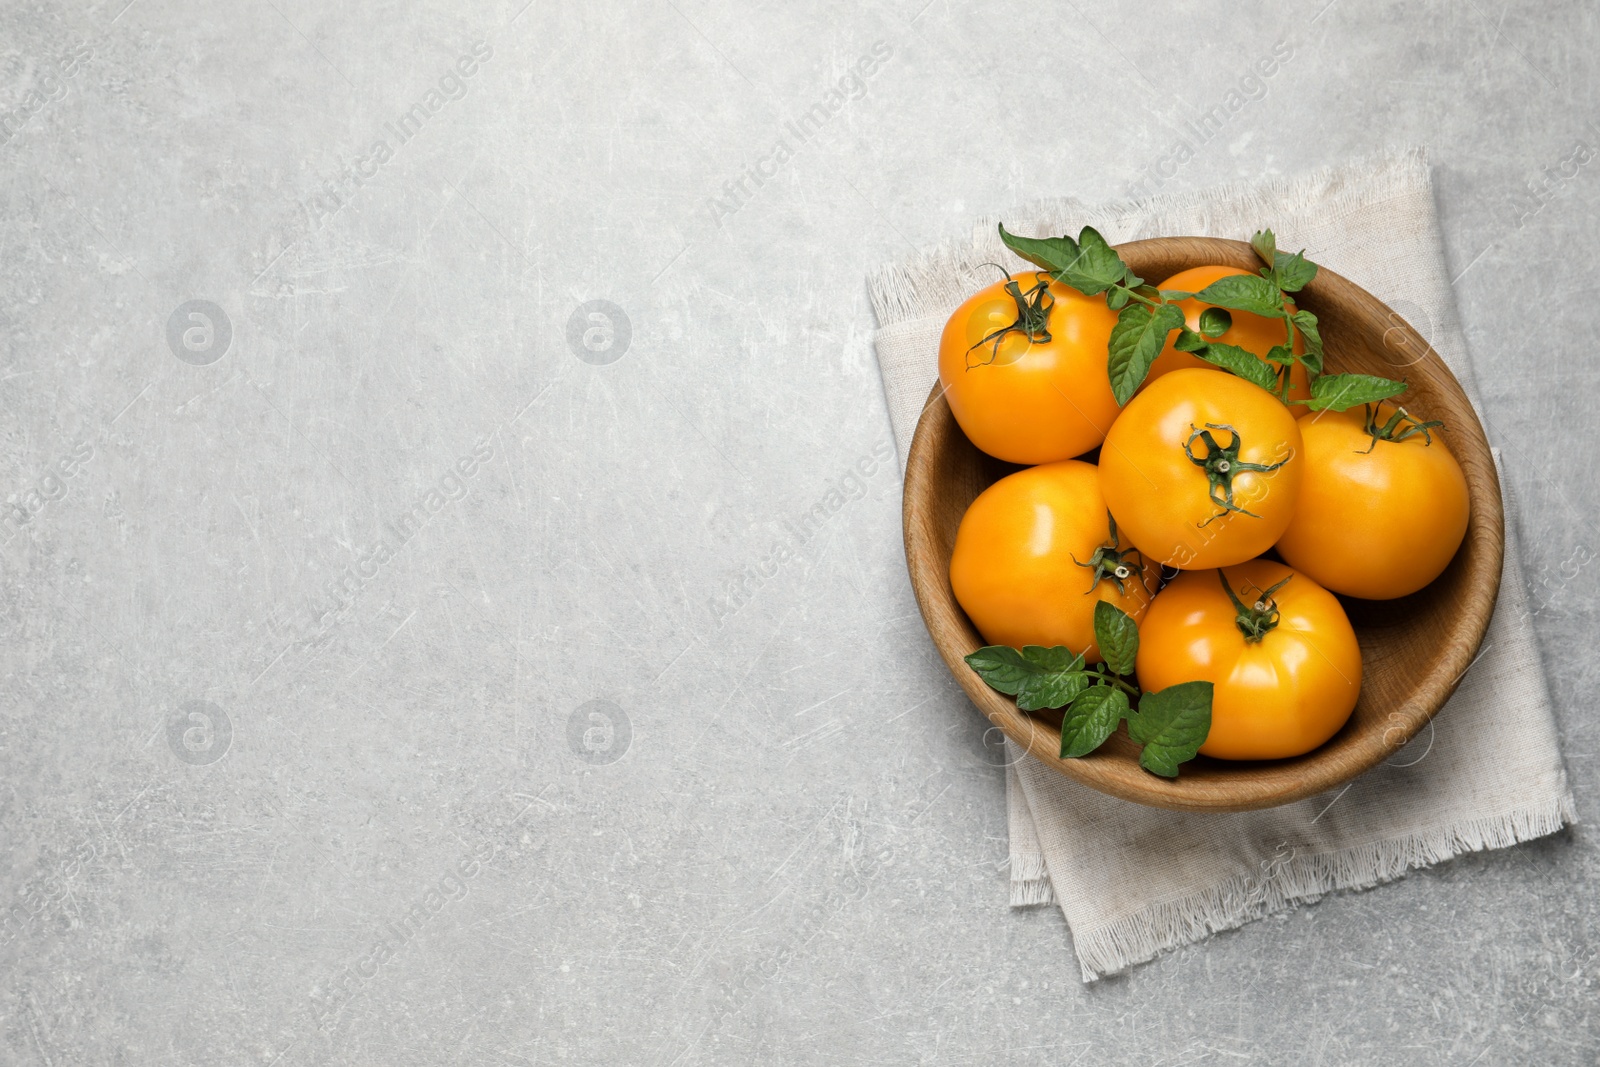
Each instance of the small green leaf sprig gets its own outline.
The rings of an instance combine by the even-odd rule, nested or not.
[[[1151,773],[1170,778],[1178,777],[1179,765],[1194,758],[1210,731],[1213,683],[1195,680],[1144,694],[1129,678],[1133,675],[1139,640],[1137,625],[1132,618],[1113,604],[1103,601],[1096,604],[1094,616],[1095,639],[1105,662],[1088,668],[1084,655],[1062,646],[987,646],[965,657],[965,661],[992,689],[1015,697],[1020,711],[1064,708],[1060,753],[1062,758],[1080,758],[1098,749],[1126,719],[1130,737],[1142,746],[1139,764]]]
[[[1286,403],[1302,404],[1311,410],[1343,410],[1399,396],[1407,384],[1373,375],[1324,373],[1323,345],[1316,315],[1293,305],[1291,296],[1313,281],[1319,268],[1300,253],[1281,253],[1270,228],[1256,233],[1250,243],[1265,265],[1257,274],[1221,277],[1197,293],[1158,289],[1137,277],[1096,230],[1084,226],[1078,238],[1026,238],[1007,233],[1002,223],[998,232],[1009,249],[1087,297],[1105,293],[1108,307],[1120,312],[1109,341],[1108,372],[1117,404],[1126,405],[1143,382],[1174,329],[1178,333],[1173,346],[1271,391]],[[1263,355],[1216,340],[1232,326],[1231,310],[1283,320],[1286,340]],[[1201,313],[1198,330],[1191,330],[1176,302],[1192,297],[1214,306]],[[1309,399],[1288,398],[1293,364],[1304,365],[1311,390]],[[1294,352],[1297,337],[1305,351]]]
[[[1184,313],[1171,302],[1191,295],[1186,293],[1165,293],[1138,277],[1093,227],[1084,227],[1076,240],[1069,236],[1040,239],[1022,237],[1008,233],[1002,223],[998,229],[1003,242],[1015,253],[1040,267],[1055,279],[1089,297],[1105,293],[1108,306],[1120,314],[1111,334],[1108,365],[1113,391],[1119,405],[1125,405],[1143,381],[1171,331],[1185,327]]]

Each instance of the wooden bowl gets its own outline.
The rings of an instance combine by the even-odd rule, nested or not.
[[[922,414],[908,456],[903,506],[905,548],[911,580],[928,629],[944,661],[979,710],[1038,761],[1088,786],[1126,800],[1175,810],[1242,811],[1282,805],[1336,788],[1396,754],[1444,704],[1477,654],[1496,602],[1503,559],[1503,513],[1496,470],[1482,426],[1460,384],[1417,332],[1362,288],[1324,268],[1295,300],[1318,316],[1329,370],[1365,372],[1407,380],[1407,408],[1446,423],[1448,444],[1465,472],[1472,511],[1464,542],[1448,569],[1428,587],[1406,598],[1379,602],[1342,598],[1358,636],[1365,670],[1360,698],[1348,723],[1323,746],[1298,758],[1235,763],[1202,757],[1184,765],[1176,781],[1158,777],[1138,767],[1138,750],[1122,727],[1100,750],[1082,759],[1059,759],[1060,712],[1022,713],[1013,699],[989,688],[962,659],[985,644],[955,599],[947,573],[958,526],[968,505],[986,486],[1018,468],[983,454],[964,437],[937,385]],[[1194,266],[1219,263],[1254,270],[1261,264],[1248,243],[1228,240],[1180,237],[1138,241],[1118,247],[1125,261],[1141,277],[1158,280]]]

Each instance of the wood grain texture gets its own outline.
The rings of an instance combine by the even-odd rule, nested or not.
[[[1418,333],[1368,292],[1324,268],[1296,300],[1318,316],[1330,371],[1356,371],[1406,379],[1408,409],[1446,422],[1449,444],[1464,470],[1471,496],[1471,515],[1464,543],[1445,573],[1422,591],[1400,600],[1377,602],[1342,599],[1358,634],[1365,674],[1358,704],[1346,726],[1321,748],[1295,759],[1232,763],[1199,757],[1171,782],[1144,771],[1124,727],[1094,755],[1069,761],[1058,758],[1060,712],[1021,713],[1013,699],[990,689],[962,660],[984,643],[954,598],[947,571],[959,522],[969,504],[989,484],[1017,468],[981,453],[963,435],[937,385],[923,411],[908,456],[903,505],[904,538],[910,576],[926,625],[946,664],[977,707],[1011,739],[1049,767],[1100,791],[1138,803],[1180,810],[1239,811],[1277,806],[1333,789],[1391,757],[1440,710],[1477,654],[1497,599],[1503,556],[1503,511],[1497,474],[1482,426],[1458,381]],[[1225,264],[1253,270],[1261,265],[1248,243],[1210,238],[1174,237],[1119,245],[1124,260],[1141,277],[1158,279],[1201,264]]]

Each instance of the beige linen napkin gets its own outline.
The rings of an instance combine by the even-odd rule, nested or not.
[[[1012,906],[1060,902],[1087,982],[1201,938],[1340,889],[1368,887],[1465,851],[1500,847],[1556,831],[1576,818],[1529,614],[1508,498],[1505,569],[1498,605],[1479,658],[1439,716],[1392,760],[1335,792],[1276,809],[1242,814],[1185,814],[1153,809],[1110,798],[1052,772],[1007,742]],[[1258,227],[1272,227],[1282,248],[1297,249],[1384,299],[1423,333],[1473,397],[1477,394],[1446,271],[1427,161],[1421,150],[1407,150],[1289,180],[1234,185],[1202,193],[1096,206],[1069,199],[1041,202],[1004,219],[1009,229],[1027,235],[1057,235],[1091,224],[1113,243],[1160,235],[1201,235],[1247,239]],[[936,374],[937,338],[949,314],[964,297],[994,279],[993,262],[1023,267],[998,241],[993,220],[983,220],[969,240],[951,243],[877,272],[868,283],[880,327],[874,340],[901,460]]]

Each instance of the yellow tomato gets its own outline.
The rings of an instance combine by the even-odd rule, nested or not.
[[[948,320],[940,342],[939,375],[949,407],[968,438],[983,452],[1016,464],[1036,464],[1077,457],[1099,446],[1118,411],[1107,371],[1109,337],[1118,315],[1107,307],[1104,296],[1088,297],[1036,271],[1015,278],[1016,292],[1008,292],[1006,281],[984,288],[964,302]]]
[[[1201,754],[1231,760],[1284,758],[1299,755],[1324,743],[1342,727],[1356,706],[1363,670],[1356,636],[1338,599],[1306,576],[1276,562],[1258,559],[1223,570],[1183,571],[1156,596],[1141,624],[1136,666],[1139,683],[1145,690],[1160,690],[1187,680],[1213,682],[1212,724]]]
[[[986,642],[1020,648],[1026,645],[1065,646],[1095,662],[1101,658],[1093,633],[1094,605],[1105,599],[1137,620],[1143,615],[1159,576],[1158,570],[1112,530],[1094,465],[1079,461],[1063,461],[1021,470],[994,483],[972,502],[960,524],[950,564],[950,579],[955,596]]]
[[[1180,369],[1164,375],[1135,396],[1114,424],[1101,451],[1099,467],[1103,494],[1119,526],[1134,545],[1157,561],[1174,567],[1199,569],[1243,563],[1272,547],[1289,525],[1299,493],[1301,438],[1293,413],[1268,392],[1240,377],[1210,370]]]
[[[1370,599],[1391,599],[1415,592],[1437,578],[1449,564],[1467,533],[1470,496],[1464,474],[1436,428],[1419,432],[1415,420],[1396,422],[1395,440],[1376,436],[1395,416],[1394,406],[1383,403],[1372,412],[1370,424],[1366,407],[1309,414],[1298,420],[1303,444],[1304,472],[1296,512],[1276,548],[1287,562],[1335,592]]]

